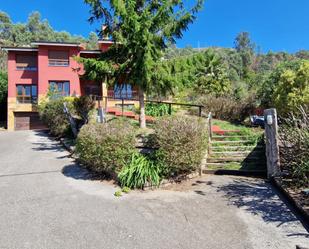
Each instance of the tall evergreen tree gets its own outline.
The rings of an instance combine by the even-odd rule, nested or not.
[[[237,36],[235,40],[235,48],[241,57],[242,63],[242,72],[240,76],[242,78],[246,78],[250,69],[251,63],[252,65],[255,49],[255,44],[251,41],[250,36],[248,32],[242,32],[237,35]]]
[[[85,2],[91,6],[91,11],[92,15],[89,21],[100,20],[106,27],[104,36],[109,35],[115,42],[111,48],[97,61],[92,60],[88,61],[84,61],[85,67],[89,74],[95,75],[101,78],[106,74],[113,70],[113,75],[116,79],[125,78],[126,82],[139,86],[140,117],[140,128],[146,127],[144,103],[145,93],[152,91],[160,91],[165,92],[168,88],[168,81],[162,79],[163,76],[158,74],[163,56],[163,50],[167,48],[167,44],[173,44],[178,39],[182,37],[183,31],[187,29],[189,24],[193,22],[199,9],[202,7],[203,0],[198,0],[194,6],[189,9],[185,7],[182,0],[109,0],[85,0]]]

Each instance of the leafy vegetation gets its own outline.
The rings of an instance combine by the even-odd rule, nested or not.
[[[159,163],[165,166],[167,172],[165,172],[166,176],[168,177],[191,173],[198,169],[205,152],[207,144],[207,127],[206,122],[202,119],[194,117],[182,116],[169,116],[158,120],[154,127],[155,133],[155,140],[159,147],[159,149],[156,154],[157,159]]]
[[[166,104],[151,103],[147,103],[145,107],[145,114],[150,116],[157,117],[164,116],[169,114],[169,106]],[[171,111],[173,111],[172,109]]]
[[[193,7],[187,10],[183,1],[163,1],[159,2],[154,0],[150,1],[143,0],[139,1],[117,1],[95,0],[85,0],[91,7],[92,15],[91,20],[100,20],[106,27],[104,35],[110,36],[115,42],[111,48],[98,60],[92,59],[83,59],[87,76],[93,76],[93,71],[101,72],[101,75],[97,75],[98,78],[107,75],[111,76],[111,69],[115,70],[112,75],[117,81],[120,77],[128,83],[133,83],[139,87],[140,127],[145,129],[145,107],[144,100],[145,94],[152,92],[166,93],[170,88],[169,74],[163,73],[161,60],[163,56],[163,51],[167,46],[168,43],[175,43],[176,39],[181,38],[183,31],[187,29],[188,25],[194,21],[197,11],[201,8],[203,1],[199,0]],[[113,65],[117,65],[116,69]]]
[[[42,120],[46,123],[49,128],[51,133],[55,136],[63,137],[63,136],[71,134],[71,130],[69,122],[64,112],[64,102],[66,102],[67,106],[67,107],[72,114],[75,114],[74,106],[73,104],[74,98],[70,97],[66,97],[64,98],[52,99],[48,101],[42,101],[39,106],[39,113]]]
[[[6,100],[7,96],[8,86],[8,81],[7,74],[3,72],[0,71],[0,103],[2,103]]]
[[[117,119],[104,124],[97,123],[93,124],[90,123],[82,127],[77,137],[76,152],[82,163],[92,170],[99,173],[106,173],[114,176],[120,172],[122,168],[129,164],[133,153],[135,152],[135,129],[129,124],[121,120]]]
[[[130,163],[123,168],[118,175],[119,180],[122,187],[127,187],[132,189],[137,188],[143,188],[147,182],[149,184],[152,186],[157,186],[160,184],[161,176],[161,172],[162,170],[159,164],[156,164],[154,161],[150,160],[145,156],[138,153],[133,153]]]
[[[85,124],[89,122],[90,117],[89,117],[92,112],[96,110],[94,110],[95,106],[95,103],[91,97],[89,96],[80,96],[82,97],[75,98],[73,102],[73,105],[75,110],[77,114],[78,115],[83,119],[83,123]]]

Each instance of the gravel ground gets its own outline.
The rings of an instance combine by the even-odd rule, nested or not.
[[[58,249],[69,248],[80,249],[105,248],[152,249],[169,248],[242,249],[264,249],[268,248],[289,249],[294,248],[298,245],[309,247],[309,233],[301,222],[282,200],[272,186],[262,180],[238,177],[216,176],[206,176],[181,184],[154,191],[133,191],[119,198],[113,195],[118,188],[110,182],[89,180],[85,170],[79,168],[58,143],[50,139],[43,133],[28,131],[24,132],[0,132],[0,248],[19,249]]]

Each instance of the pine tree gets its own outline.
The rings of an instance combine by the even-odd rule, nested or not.
[[[91,6],[91,11],[92,15],[89,21],[99,20],[108,28],[104,29],[115,42],[113,46],[97,61],[90,59],[88,62],[84,60],[85,67],[87,75],[96,76],[101,79],[112,71],[114,79],[125,78],[126,82],[139,86],[140,118],[140,128],[146,127],[145,119],[144,100],[146,94],[154,91],[163,93],[170,89],[169,85],[168,74],[162,62],[163,56],[163,50],[167,48],[167,44],[175,44],[176,40],[181,38],[183,33],[194,20],[198,11],[202,6],[204,0],[197,0],[196,4],[189,9],[185,7],[182,0],[116,0],[85,0],[85,2]]]

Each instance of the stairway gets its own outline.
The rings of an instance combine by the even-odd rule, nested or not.
[[[212,172],[221,171],[232,171],[253,172],[262,174],[266,172],[265,146],[263,140],[257,141],[257,136],[244,135],[239,131],[227,131],[221,132],[222,131],[213,133],[209,142],[209,148],[206,166],[205,171],[214,171]]]

